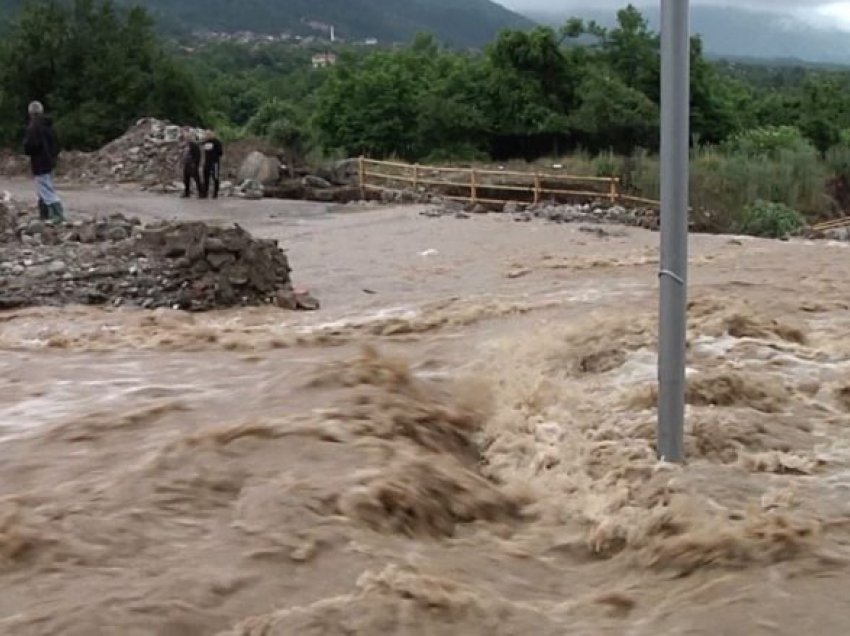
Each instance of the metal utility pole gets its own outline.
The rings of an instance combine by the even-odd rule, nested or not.
[[[686,378],[688,224],[690,106],[690,63],[689,0],[661,0],[662,31],[661,56],[662,63],[661,84],[661,205],[660,306],[658,374],[659,386],[658,422],[658,454],[661,459],[671,462],[682,462],[684,458],[683,438],[684,433]]]

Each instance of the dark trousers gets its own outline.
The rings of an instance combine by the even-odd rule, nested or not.
[[[214,187],[212,198],[217,198],[219,194],[220,184],[220,162],[214,162],[212,163],[205,163],[203,173],[203,192],[205,196],[209,195],[209,188],[211,179],[212,179]]]
[[[197,164],[188,164],[184,166],[184,196],[189,197],[191,194],[191,181],[194,180],[198,191],[199,196],[203,196],[203,192],[200,176],[199,168]]]

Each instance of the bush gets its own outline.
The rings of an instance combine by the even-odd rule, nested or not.
[[[740,229],[742,233],[755,236],[774,238],[782,238],[792,234],[805,226],[805,220],[797,211],[781,203],[759,200],[746,207]]]
[[[594,160],[595,168],[595,176],[600,177],[619,177],[622,170],[622,160],[616,156],[613,152],[598,155]]]
[[[778,160],[783,153],[801,153],[815,155],[817,151],[810,141],[804,136],[798,128],[791,126],[766,126],[739,133],[724,144],[724,150],[729,153],[739,153],[751,157],[760,157]]]

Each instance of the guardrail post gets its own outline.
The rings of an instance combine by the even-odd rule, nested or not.
[[[361,201],[366,199],[365,164],[364,157],[362,154],[358,159],[358,171],[359,177],[360,195]]]
[[[477,179],[476,169],[471,169],[470,174],[470,184],[471,204],[476,204],[478,196]]]
[[[413,189],[418,192],[419,178],[419,164],[417,163],[413,165]]]
[[[535,172],[534,179],[534,198],[533,203],[537,205],[540,201],[541,195],[541,179],[539,174]]]

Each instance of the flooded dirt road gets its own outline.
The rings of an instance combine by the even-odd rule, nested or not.
[[[189,315],[170,311],[35,308],[0,314],[0,633],[19,635],[180,635],[577,634],[581,635],[846,634],[850,628],[848,548],[850,541],[850,316],[846,245],[697,236],[692,240],[687,467],[656,463],[654,448],[657,235],[642,230],[514,222],[506,216],[424,218],[419,208],[357,209],[278,201],[187,202],[135,192],[80,190],[63,193],[72,210],[233,221],[288,248],[294,279],[322,300],[323,310],[308,315],[266,308]],[[0,188],[27,195],[27,182],[0,180]]]

